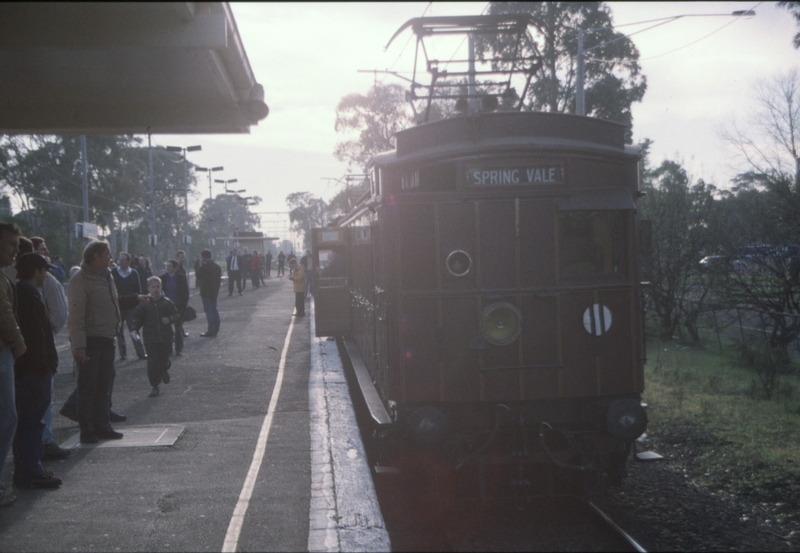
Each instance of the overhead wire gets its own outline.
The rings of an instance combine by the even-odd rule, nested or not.
[[[727,27],[728,26],[736,22],[743,17],[745,17],[744,14],[737,16],[732,20],[723,25],[717,29],[698,39],[690,43],[670,51],[654,56],[642,59],[641,61],[645,61],[665,56],[683,49],[698,43],[699,42],[706,39]],[[764,2],[758,2],[749,12],[753,10]]]
[[[724,24],[720,27],[702,37],[682,46],[666,52],[645,58],[633,59],[635,58],[617,58],[610,60],[601,59],[591,56],[585,56],[584,60],[602,63],[618,63],[626,61],[635,61],[640,62],[659,58],[689,47],[702,41],[717,33],[730,25],[747,16],[743,14],[735,16],[732,20]],[[671,22],[686,16],[674,16],[667,18],[662,18],[614,26],[614,28],[617,28],[654,22],[661,22],[646,28],[624,36],[624,39]],[[743,10],[745,12],[754,10],[764,2],[762,1],[757,3],[749,10]],[[706,14],[709,15],[723,15],[721,14]]]

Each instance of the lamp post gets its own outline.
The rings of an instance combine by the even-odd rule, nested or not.
[[[228,184],[237,183],[238,179],[234,178],[234,179],[223,180],[219,179],[215,179],[214,183],[224,184],[225,188],[225,194],[228,194]]]
[[[212,177],[211,173],[224,170],[223,166],[212,167],[210,168],[195,166],[195,170],[203,172],[207,172],[208,176],[209,188],[209,199],[212,199]]]
[[[166,146],[165,150],[172,152],[181,152],[182,156],[184,171],[185,214],[184,237],[183,242],[188,250],[189,242],[189,219],[188,196],[188,169],[186,157],[187,152],[201,151],[202,147],[199,145],[184,147]],[[189,253],[187,253],[187,258],[191,259]]]
[[[583,45],[584,39],[584,34],[604,30],[613,30],[615,27],[607,26],[588,29],[578,28],[578,34],[576,78],[575,89],[576,87],[576,108],[575,113],[578,115],[586,115],[585,110],[585,105],[584,82],[585,74],[584,61],[585,53],[595,49],[617,41],[625,39],[633,35],[624,35],[588,48],[584,49]],[[730,13],[708,14],[685,14],[633,23],[625,25],[633,25],[645,23],[655,23],[657,24],[637,32],[642,32],[651,28],[666,24],[681,18],[688,17],[713,17],[717,16],[730,17],[751,17],[757,14],[752,10],[738,10]]]

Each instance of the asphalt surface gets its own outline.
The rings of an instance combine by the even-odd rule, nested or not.
[[[68,460],[44,462],[45,467],[65,481],[58,490],[13,490],[18,499],[13,506],[0,508],[0,551],[221,551],[251,465],[259,468],[235,546],[238,551],[387,550],[389,546],[365,463],[342,463],[341,458],[358,456],[360,441],[352,427],[340,429],[318,423],[322,420],[345,420],[349,403],[318,401],[328,393],[338,394],[344,380],[334,363],[314,372],[311,349],[330,347],[310,337],[310,317],[292,318],[294,297],[290,281],[273,276],[260,290],[248,286],[243,296],[228,297],[224,287],[218,303],[222,324],[217,338],[199,338],[207,328],[196,288],[189,303],[199,311],[198,319],[184,325],[189,334],[182,357],[172,357],[171,383],[161,385],[161,396],[150,399],[145,360],[117,361],[113,400],[113,411],[127,415],[128,421],[113,426],[130,437],[155,427],[181,433],[172,446],[77,447]],[[76,384],[64,330],[57,337],[61,362],[55,379],[56,413]],[[282,382],[262,460],[252,463],[276,382],[287,333],[294,320],[294,327],[285,355]],[[78,424],[55,414],[53,428],[56,443],[68,444],[78,431]],[[314,437],[328,449],[327,457],[317,455],[314,468],[319,475],[321,460],[330,466],[330,478],[313,477],[311,443]],[[14,463],[9,455],[2,475],[6,488],[10,489]],[[329,386],[318,376],[309,388],[309,374],[328,374]],[[339,436],[345,436],[345,450],[337,451]],[[315,404],[335,413],[313,413]],[[334,483],[338,479],[345,493],[337,495]],[[318,440],[327,427],[327,441]]]

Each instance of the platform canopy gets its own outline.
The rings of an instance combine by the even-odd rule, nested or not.
[[[19,3],[0,3],[0,134],[44,134],[245,133],[268,114],[263,87],[255,80],[229,4],[184,2],[160,3]]]

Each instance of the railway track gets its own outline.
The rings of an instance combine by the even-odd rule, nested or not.
[[[456,493],[447,485],[439,485],[429,480],[384,474],[375,479],[378,497],[394,551],[628,551],[641,552],[645,551],[638,543],[592,502],[577,496],[539,497],[529,500],[524,509],[510,497],[495,497],[483,500]]]

